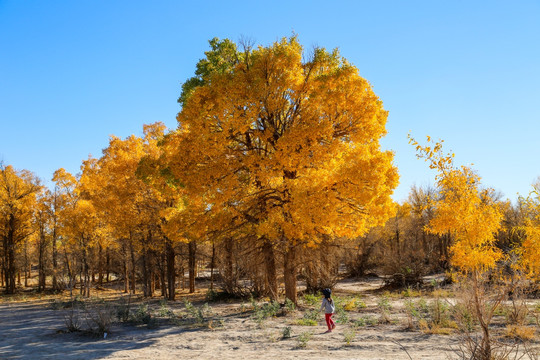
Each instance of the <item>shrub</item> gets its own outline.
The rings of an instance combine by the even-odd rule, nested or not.
[[[137,309],[133,314],[131,318],[132,321],[136,323],[142,324],[146,324],[147,325],[151,323],[152,317],[150,311],[148,307],[148,304],[140,304]]]
[[[159,317],[170,318],[174,317],[174,313],[168,306],[166,302],[166,301],[162,302],[161,301],[160,307],[157,313]]]
[[[346,329],[343,333],[344,339],[345,344],[348,345],[353,341],[356,336],[356,329],[354,328],[348,328],[350,329]]]
[[[290,326],[287,326],[282,329],[282,338],[284,339],[291,338],[291,334],[292,330]]]
[[[317,293],[318,294],[306,294],[303,296],[303,300],[304,304],[309,306],[313,306],[321,302],[321,294]]]
[[[124,322],[128,321],[130,316],[131,300],[130,295],[126,301],[125,297],[120,298],[119,304],[116,307],[116,316],[119,321],[123,321]]]
[[[212,312],[210,307],[207,302],[203,305],[198,307],[193,305],[192,303],[185,299],[184,304],[185,308],[188,313],[188,315],[191,319],[193,321],[198,324],[204,324],[210,316]]]
[[[519,325],[510,325],[506,327],[506,335],[507,337],[523,341],[527,341],[532,340],[535,338],[535,333],[536,331],[534,327],[523,326]]]
[[[388,297],[387,296],[383,296],[378,300],[377,305],[378,306],[380,313],[381,317],[380,315],[381,322],[385,323],[389,323],[390,321],[390,315],[391,305]]]
[[[110,306],[102,304],[97,304],[91,307],[87,307],[86,311],[87,321],[90,327],[90,331],[101,336],[109,332],[113,321],[114,311]]]
[[[294,302],[287,298],[285,301],[285,305],[284,308],[287,313],[294,312],[296,308],[296,306]]]
[[[350,298],[343,301],[343,306],[344,310],[349,311],[357,310],[359,309],[366,308],[366,306],[365,302],[360,299],[354,298],[355,297],[351,298]]]
[[[439,326],[446,327],[448,326],[450,320],[449,305],[438,297],[432,301],[429,308],[429,312],[431,319],[433,323]]]
[[[256,322],[260,324],[265,320],[270,317],[272,317],[276,316],[280,309],[280,304],[276,301],[271,301],[273,302],[263,304],[262,306],[256,305],[254,308],[254,313],[253,317],[254,317]]]
[[[309,341],[310,341],[313,334],[312,332],[302,332],[298,337],[298,347],[301,348],[306,348]]]

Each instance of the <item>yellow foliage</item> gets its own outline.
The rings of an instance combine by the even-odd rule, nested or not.
[[[430,167],[438,171],[436,178],[440,193],[435,216],[427,227],[430,232],[441,235],[448,233],[452,235],[455,241],[451,248],[452,257],[451,263],[465,273],[476,272],[482,272],[495,266],[496,262],[501,259],[503,255],[501,251],[493,245],[495,239],[494,234],[500,229],[503,215],[499,204],[493,201],[492,190],[479,190],[480,178],[471,168],[465,166],[455,167],[453,161],[453,154],[442,154],[442,142],[436,142],[433,147],[419,145],[411,136],[410,143],[418,150],[418,157],[423,158],[430,163]],[[428,138],[428,142],[434,143]]]
[[[379,139],[385,135],[386,111],[366,80],[359,76],[358,70],[334,53],[319,48],[310,61],[303,61],[302,48],[296,38],[281,40],[268,47],[260,47],[245,54],[240,62],[224,71],[206,75],[204,84],[190,91],[177,118],[179,129],[166,138],[162,144],[169,173],[182,184],[184,193],[190,202],[201,202],[192,215],[187,213],[170,220],[186,226],[186,216],[197,220],[192,223],[219,232],[226,228],[248,228],[258,237],[274,241],[315,246],[322,236],[339,237],[355,237],[363,234],[371,227],[383,224],[394,209],[390,197],[398,181],[398,174],[393,162],[393,152],[380,150]]]
[[[514,325],[510,325],[506,327],[506,336],[510,338],[518,339],[524,341],[531,340],[535,339],[536,331],[535,327],[528,326]]]

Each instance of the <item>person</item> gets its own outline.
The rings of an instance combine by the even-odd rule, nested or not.
[[[331,290],[327,288],[323,290],[323,293],[324,297],[322,301],[321,308],[320,310],[325,310],[325,318],[328,329],[326,332],[333,332],[331,331],[337,327],[332,319],[332,315],[334,314],[335,309],[335,305],[333,300],[331,296]]]

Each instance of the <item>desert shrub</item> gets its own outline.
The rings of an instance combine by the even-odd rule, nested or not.
[[[336,322],[340,324],[347,324],[349,321],[349,316],[346,310],[341,306],[336,306],[335,314],[336,318]]]
[[[321,302],[322,301],[321,298],[322,295],[320,293],[310,294],[312,293],[308,293],[303,296],[303,303],[308,306],[313,306]]]
[[[453,306],[452,311],[453,316],[456,321],[459,330],[464,333],[471,333],[475,328],[476,324],[476,320],[474,316],[474,313],[468,304],[458,303]]]
[[[303,318],[299,318],[301,319],[297,319],[295,323],[298,325],[305,326],[317,326],[318,324],[319,323],[315,320]]]
[[[256,304],[254,308],[254,312],[253,316],[256,322],[261,323],[266,319],[270,317],[273,317],[277,315],[280,309],[280,304],[276,301],[271,301],[273,302],[265,303],[261,306]]]
[[[64,322],[68,331],[71,332],[76,332],[81,330],[81,322],[79,314],[79,310],[74,307],[72,307],[72,308],[68,310],[63,314]]]
[[[320,317],[320,312],[316,310],[310,310],[306,312],[305,312],[303,316],[303,318],[297,320],[297,324],[299,325],[308,326],[314,326],[318,325],[318,321]]]
[[[506,327],[506,333],[505,335],[510,338],[523,341],[529,341],[534,339],[535,337],[536,330],[534,327],[519,325],[510,325]]]
[[[185,300],[184,303],[185,308],[188,314],[189,319],[197,324],[201,325],[207,323],[209,318],[213,312],[207,302],[201,306],[195,306],[187,300]]]
[[[388,297],[386,296],[381,296],[378,301],[377,304],[380,314],[380,322],[385,323],[389,323],[390,321],[390,312],[391,308],[392,308]]]
[[[287,326],[282,329],[282,338],[284,339],[291,338],[291,336],[292,328],[289,326]]]
[[[319,245],[315,248],[311,248],[301,249],[302,253],[301,255],[305,260],[305,265],[302,267],[301,276],[306,282],[306,290],[309,292],[319,291],[326,288],[333,288],[339,279],[339,266],[344,254],[346,250],[344,241],[335,239],[331,240],[327,237],[323,237]]]
[[[116,306],[116,317],[119,321],[126,322],[128,321],[130,317],[131,303],[131,298],[129,295],[126,300],[126,297],[121,297],[117,305]]]
[[[450,317],[450,307],[448,303],[439,297],[437,297],[430,303],[429,308],[429,312],[430,318],[432,323],[438,326],[445,327],[449,326],[451,318]]]
[[[503,312],[507,324],[518,325],[522,325],[526,322],[527,316],[529,312],[526,301],[522,298],[518,299],[513,298],[510,304],[503,307]]]
[[[342,305],[344,310],[349,311],[353,311],[361,309],[366,308],[366,305],[364,301],[355,297],[351,297],[353,298],[348,298],[343,300]]]
[[[408,287],[400,293],[405,298],[418,297],[422,296],[422,292],[419,290],[415,290],[410,287]]]
[[[355,339],[356,335],[356,328],[353,327],[353,328],[346,329],[343,333],[344,339],[345,344],[348,345]]]
[[[136,323],[141,324],[145,324],[147,325],[151,323],[152,317],[151,313],[149,309],[148,304],[144,303],[140,304],[130,318],[130,320]]]
[[[114,314],[114,309],[107,304],[99,304],[94,304],[86,308],[86,312],[87,322],[89,326],[89,330],[93,333],[101,336],[105,334],[110,332],[111,326],[113,322]]]
[[[352,326],[356,328],[361,327],[372,326],[376,326],[379,322],[376,317],[368,316],[364,316],[357,319],[352,320]]]
[[[175,316],[173,310],[169,308],[166,301],[164,301],[160,303],[160,306],[157,312],[158,317],[171,318]]]
[[[313,334],[312,332],[302,332],[298,337],[298,347],[301,348],[306,348],[308,343],[311,339]]]
[[[285,314],[294,312],[296,310],[296,306],[294,302],[287,298],[285,301],[283,309],[283,311]]]
[[[378,258],[374,255],[378,242],[373,232],[369,232],[367,235],[356,239],[356,247],[345,253],[345,265],[349,276],[354,277],[361,277],[366,275],[370,271],[376,268],[378,264],[374,259]]]
[[[420,318],[420,313],[413,300],[406,300],[404,304],[407,321],[407,328],[409,329],[413,329],[414,327],[414,320]]]

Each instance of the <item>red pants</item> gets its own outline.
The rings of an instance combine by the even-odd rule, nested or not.
[[[335,324],[332,319],[331,316],[332,318],[333,313],[325,313],[325,318],[328,328],[328,330],[332,330],[335,326]]]

